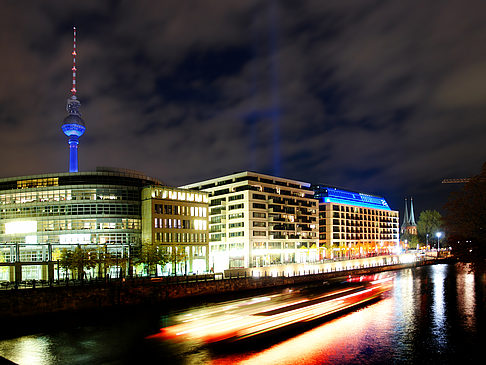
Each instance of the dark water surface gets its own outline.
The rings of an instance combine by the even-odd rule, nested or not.
[[[18,364],[237,364],[387,364],[486,364],[486,292],[486,275],[469,272],[468,268],[458,265],[436,265],[411,269],[406,269],[393,273],[395,281],[392,291],[382,300],[315,326],[262,338],[255,342],[226,347],[213,347],[194,342],[176,343],[159,339],[145,339],[149,335],[156,333],[160,327],[171,323],[174,314],[146,311],[95,318],[58,325],[43,332],[0,340],[0,356]],[[9,328],[2,328],[2,332],[8,333]]]

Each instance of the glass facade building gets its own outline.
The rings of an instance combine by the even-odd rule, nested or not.
[[[94,172],[62,173],[8,178],[0,179],[0,280],[54,279],[60,272],[54,270],[54,263],[59,259],[62,248],[72,249],[77,246],[88,247],[102,247],[121,256],[128,255],[130,248],[141,243],[141,190],[146,185],[163,184],[156,179],[151,178],[135,171],[121,169],[99,168]]]

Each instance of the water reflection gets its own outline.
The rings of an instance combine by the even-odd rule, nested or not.
[[[25,336],[9,341],[0,342],[0,353],[6,358],[18,364],[38,364],[40,365],[53,363],[54,359],[50,347],[51,343],[49,338],[44,336]]]
[[[420,307],[417,308],[416,287],[416,280],[414,276],[414,270],[410,269],[402,270],[395,280],[395,285],[393,293],[393,333],[395,348],[398,354],[404,354],[405,356],[413,351],[413,343],[414,333],[416,326],[417,313],[420,309]]]
[[[470,267],[466,267],[463,271],[458,273],[457,276],[456,286],[458,306],[458,311],[464,320],[466,329],[474,332],[476,324],[474,313],[476,306],[475,283],[475,278],[474,274],[468,271]]]
[[[170,341],[146,340],[147,336],[154,333],[163,325],[170,324],[175,317],[169,313],[138,313],[127,316],[117,316],[90,324],[80,323],[75,326],[66,324],[61,329],[51,330],[44,333],[0,341],[0,355],[18,364],[122,364],[151,362],[173,364],[296,364],[320,364],[429,363],[453,364],[460,363],[476,364],[484,346],[481,335],[486,329],[485,286],[486,278],[458,265],[437,265],[396,271],[394,288],[384,299],[315,327],[305,327],[300,334],[293,333],[259,340],[257,345],[242,345],[233,349],[217,349],[192,341],[178,343]],[[208,304],[206,310],[214,312],[219,306]]]
[[[446,265],[436,265],[432,267],[433,291],[433,299],[432,308],[433,322],[432,331],[434,338],[435,345],[441,348],[447,346],[447,341],[445,324],[446,320],[445,309],[445,295],[444,282],[448,266]]]

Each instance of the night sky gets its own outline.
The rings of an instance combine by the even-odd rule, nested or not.
[[[60,128],[71,86],[72,26],[77,26],[78,95],[88,131],[80,138],[79,159],[80,171],[93,171],[98,165],[135,169],[175,187],[239,171],[248,170],[315,183],[322,183],[385,196],[392,208],[403,211],[403,198],[413,195],[416,216],[424,209],[441,209],[448,193],[460,186],[441,184],[441,179],[477,175],[486,156],[486,1],[427,1],[211,1],[5,1],[0,1],[0,178],[52,172],[68,172],[68,143]]]

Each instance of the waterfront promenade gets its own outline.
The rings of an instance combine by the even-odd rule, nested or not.
[[[229,270],[224,273],[171,277],[132,278],[84,281],[62,281],[33,286],[17,287],[17,289],[0,291],[0,319],[11,320],[60,313],[97,310],[135,306],[146,306],[159,305],[175,300],[199,298],[213,298],[223,294],[246,293],[257,290],[269,290],[281,287],[302,285],[314,282],[324,282],[333,278],[371,274],[380,272],[433,264],[452,260],[449,258],[438,258],[431,256],[420,256],[413,254],[382,256],[353,260],[308,264],[296,264],[244,270]]]

